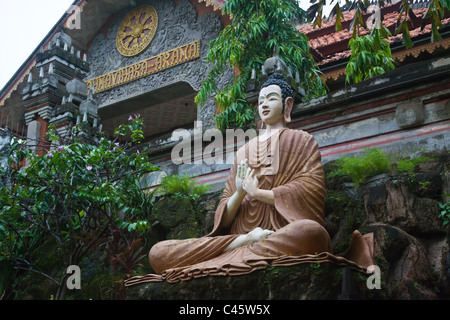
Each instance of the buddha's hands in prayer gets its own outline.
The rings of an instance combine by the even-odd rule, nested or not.
[[[246,176],[242,184],[245,191],[249,196],[254,197],[255,197],[259,189],[259,181],[257,177],[256,178],[255,170],[253,169],[248,168],[247,171]]]
[[[252,170],[248,165],[248,159],[246,159],[241,161],[237,168],[235,180],[236,192],[228,199],[225,213],[222,217],[221,224],[222,227],[229,227],[232,223],[236,215],[243,200],[247,194],[254,199],[255,199],[270,205],[274,205],[274,194],[272,190],[265,190],[259,189],[259,180],[254,169]]]
[[[241,161],[240,165],[238,165],[237,170],[235,181],[236,187],[236,191],[240,194],[245,194],[246,192],[243,187],[243,183],[246,177],[247,173],[249,169],[248,164],[248,159],[246,159]]]
[[[238,165],[237,170],[235,181],[236,185],[236,196],[240,198],[239,203],[247,194],[254,199],[258,200],[271,205],[274,205],[274,196],[273,191],[269,190],[263,190],[259,188],[259,179],[257,176],[255,169],[251,169],[248,165],[248,159],[246,159],[241,161],[240,165]],[[235,209],[237,210],[237,206]]]
[[[255,170],[250,168],[248,165],[248,159],[244,159],[246,160],[242,160],[240,165],[238,165],[236,177],[236,191],[240,194],[248,194],[253,197],[258,189],[259,181],[255,174]]]
[[[247,176],[251,171],[248,165],[248,159],[240,161],[242,162],[237,166],[235,180],[236,192],[228,199],[227,204],[226,210],[222,218],[221,225],[224,227],[229,227],[233,221],[237,212],[238,212],[240,205],[247,193],[246,192],[243,187],[243,183]]]

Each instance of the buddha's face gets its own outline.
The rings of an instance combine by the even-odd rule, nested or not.
[[[259,96],[258,109],[260,118],[265,124],[270,125],[276,124],[284,119],[283,110],[283,106],[282,95],[280,87],[276,85],[269,85],[261,90]]]

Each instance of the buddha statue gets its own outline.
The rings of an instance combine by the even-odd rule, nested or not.
[[[238,150],[221,198],[216,210],[213,230],[206,236],[199,238],[161,241],[153,246],[149,253],[149,261],[156,274],[132,277],[125,282],[127,286],[142,282],[161,281],[176,282],[209,275],[243,275],[271,265],[282,266],[308,262],[332,262],[357,268],[366,268],[374,263],[372,255],[372,234],[362,236],[359,232],[355,230],[349,249],[341,256],[334,255],[330,238],[324,224],[325,188],[325,179],[318,144],[312,135],[304,131],[287,128],[294,103],[294,92],[281,73],[274,73],[261,85],[258,102],[258,113],[265,127],[257,136]]]

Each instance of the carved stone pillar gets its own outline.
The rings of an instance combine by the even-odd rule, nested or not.
[[[37,153],[40,140],[41,136],[41,124],[38,120],[33,120],[27,124],[27,146],[35,153]]]

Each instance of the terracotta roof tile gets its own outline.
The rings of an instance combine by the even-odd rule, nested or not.
[[[332,62],[337,61],[343,60],[349,58],[351,55],[351,50],[344,50],[346,51],[338,52],[336,53],[328,56],[324,59],[319,62],[318,65],[325,65]]]
[[[304,24],[297,26],[297,29],[308,36],[310,47],[316,51],[323,58],[317,63],[320,65],[325,65],[332,62],[350,57],[350,50],[348,50],[348,43],[353,34],[344,25],[348,26],[353,17],[354,12],[343,12],[344,18],[342,21],[343,30],[335,33],[335,17],[330,21],[327,19],[323,19],[321,28],[313,28],[312,24]],[[399,13],[397,12],[398,4],[382,8],[386,11],[383,15],[384,17],[383,23],[393,34],[395,29]],[[431,33],[431,24],[427,24],[422,31],[419,26],[410,27],[410,32],[411,38],[414,38]],[[387,40],[390,44],[401,43],[403,38],[401,34],[391,37]],[[419,8],[414,10],[415,15],[421,20],[426,11],[426,8]],[[365,35],[369,33],[371,29],[365,28],[360,28],[360,35]],[[444,26],[450,25],[450,18],[446,18],[441,21]],[[366,20],[374,11],[369,9],[365,16]],[[411,22],[408,16],[407,21]]]

